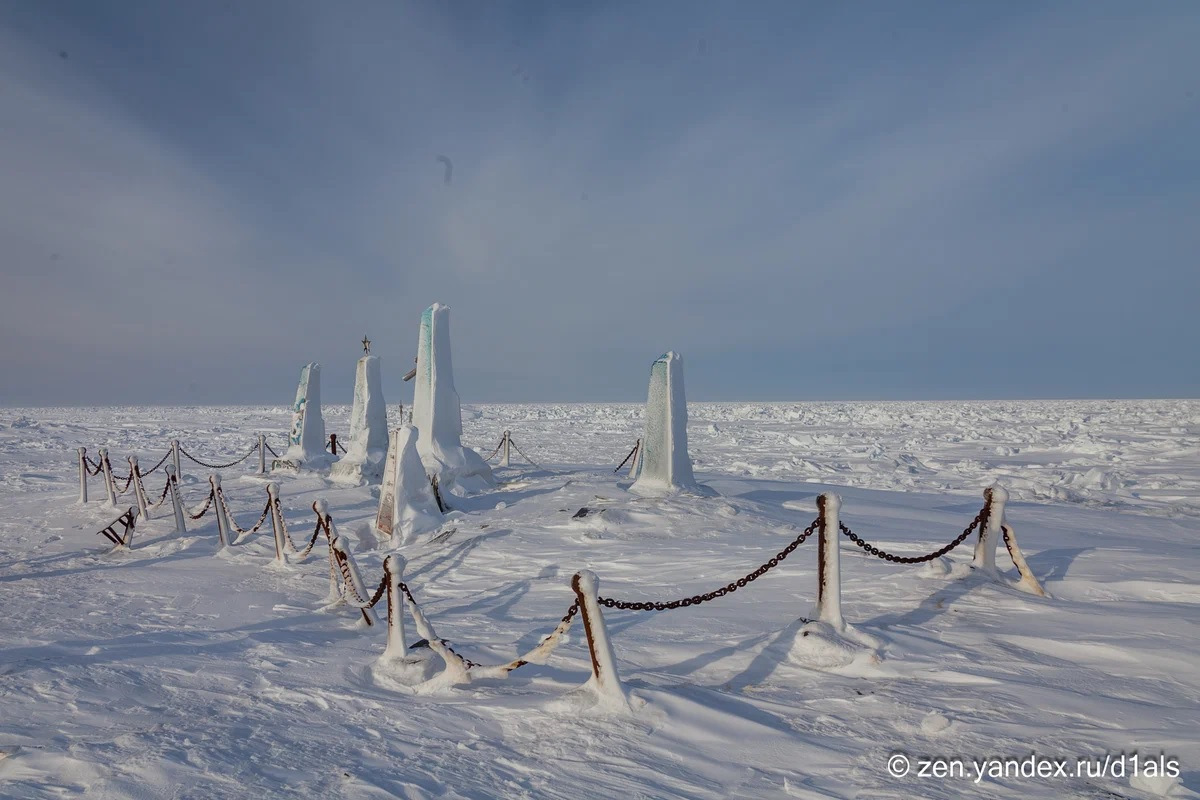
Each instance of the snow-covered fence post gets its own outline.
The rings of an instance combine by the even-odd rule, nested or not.
[[[168,463],[165,468],[168,478],[168,490],[171,496],[175,520],[175,529],[177,533],[186,533],[186,529],[182,501],[179,494],[178,483],[178,477],[174,465]]]
[[[978,538],[975,546],[972,567],[996,572],[995,556],[998,543],[1003,534],[1005,504],[1009,496],[1007,490],[998,484],[986,488],[983,493],[987,507],[986,520],[980,528]]]
[[[628,699],[617,672],[615,655],[605,625],[598,597],[598,577],[590,570],[581,570],[573,576],[571,586],[578,600],[592,663],[592,677],[590,681],[602,704],[611,707],[628,709]]]
[[[128,457],[131,479],[133,483],[136,501],[138,505],[139,513],[143,520],[150,520],[148,501],[147,501],[137,456],[132,455]]]
[[[636,477],[640,469],[640,465],[642,457],[642,439],[638,438],[635,444],[632,461],[628,475],[631,477]]]
[[[384,568],[387,584],[387,644],[382,658],[401,658],[406,654],[407,649],[404,625],[404,599],[401,586],[406,561],[401,555],[391,554],[384,559]]]
[[[80,491],[79,500],[80,504],[86,504],[88,501],[88,494],[87,479],[89,474],[86,457],[86,448],[80,447],[78,450],[79,484]]]
[[[278,484],[272,480],[266,485],[270,506],[269,512],[271,517],[272,528],[275,547],[275,559],[279,564],[286,563],[284,554],[286,550],[284,522],[282,518],[278,496]]]
[[[180,447],[178,439],[171,439],[171,461],[174,467],[174,473],[177,478],[181,480],[182,476],[180,456]]]
[[[510,431],[505,430],[503,435],[502,446],[502,457],[499,466],[506,467],[510,467],[511,446]]]
[[[832,493],[825,493],[816,498],[819,513],[818,568],[819,581],[818,586],[818,619],[841,632],[846,628],[840,606],[840,558],[839,554],[840,532],[839,527],[840,497]]]
[[[326,500],[322,498],[313,502],[313,508],[318,520],[318,524],[323,526],[327,538],[329,563],[330,567],[329,576],[329,592],[326,598],[327,603],[334,603],[341,599],[338,589],[339,583],[339,570],[336,563],[336,559],[332,547],[333,534],[332,527],[332,519],[328,512],[328,505]]]
[[[258,436],[258,451],[259,457],[258,474],[265,474],[266,470],[265,449],[265,435],[260,433]]]
[[[117,497],[109,456],[107,448],[99,448],[99,453],[107,497],[107,502],[111,505],[115,506]]]
[[[216,472],[210,474],[209,481],[213,499],[213,504],[216,515],[219,543],[221,548],[227,547],[231,539],[229,521],[225,513],[224,504],[221,500],[221,476]]]
[[[370,598],[362,596],[367,591],[363,582],[352,553],[351,547],[348,541],[338,535],[334,528],[330,544],[330,551],[333,555],[341,574],[344,585],[344,593],[356,601],[351,603],[361,611],[365,623],[369,628],[377,622],[377,618],[373,608],[368,605],[359,605],[359,602],[367,602]]]

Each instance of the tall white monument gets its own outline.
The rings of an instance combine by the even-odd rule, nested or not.
[[[320,392],[320,365],[314,362],[305,366],[302,370],[294,404],[291,429],[289,433],[288,448],[281,458],[273,461],[273,469],[291,470],[304,469],[326,469],[335,458],[325,450],[325,428],[321,409]]]
[[[380,360],[378,356],[369,355],[369,341],[364,336],[364,350],[366,354],[358,360],[349,435],[349,443],[342,458],[331,467],[330,478],[339,482],[356,483],[362,482],[377,483],[381,479],[388,446],[388,437],[385,401],[382,394]]]
[[[686,491],[695,492],[703,491],[695,480],[687,442],[687,413],[684,386],[682,357],[672,350],[661,356],[652,364],[646,410],[645,429],[638,461],[635,481],[630,488],[633,493],[649,496],[664,496]]]
[[[417,447],[427,474],[438,479],[440,489],[444,491],[455,489],[465,493],[477,492],[496,485],[491,469],[479,454],[461,444],[461,411],[459,397],[454,387],[449,328],[450,308],[436,303],[424,311],[421,320],[414,392],[412,421],[419,432]]]

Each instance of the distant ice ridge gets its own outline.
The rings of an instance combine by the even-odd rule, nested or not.
[[[482,491],[496,484],[492,470],[478,453],[461,444],[462,424],[460,401],[454,386],[449,327],[450,323],[449,307],[436,303],[422,313],[413,404],[413,423],[419,432],[417,447],[427,474],[437,477],[441,489],[448,491],[457,489],[465,493]]]

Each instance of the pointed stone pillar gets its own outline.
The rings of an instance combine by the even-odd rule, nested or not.
[[[436,303],[424,311],[421,319],[413,405],[413,423],[419,431],[417,447],[426,472],[431,477],[437,477],[442,491],[458,490],[467,493],[481,491],[496,484],[491,469],[476,451],[463,447],[461,440],[461,410],[459,397],[455,389],[451,354],[449,307]]]
[[[272,469],[291,471],[302,469],[327,469],[334,459],[325,449],[326,439],[320,399],[320,365],[314,362],[305,366],[302,370],[293,408],[292,426],[289,433],[288,448],[282,457],[273,462]]]
[[[652,364],[646,412],[645,430],[635,464],[635,481],[629,491],[646,496],[662,496],[701,489],[695,480],[687,442],[687,413],[684,387],[682,357],[670,350],[661,356]]]
[[[381,479],[388,448],[388,437],[386,407],[382,391],[380,360],[378,356],[365,355],[358,360],[350,427],[350,440],[344,456],[331,467],[330,478],[339,482],[356,483],[362,482],[377,483]]]

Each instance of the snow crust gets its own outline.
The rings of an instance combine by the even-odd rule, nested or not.
[[[837,492],[842,522],[879,548],[914,556],[952,540],[981,508],[983,488],[998,482],[1010,492],[1005,514],[1049,600],[1021,591],[1003,546],[995,551],[1002,584],[970,567],[973,539],[924,568],[887,563],[843,540],[841,559],[843,633],[815,622],[815,537],[750,585],[706,604],[659,613],[603,609],[618,670],[634,701],[627,715],[596,713],[571,702],[592,671],[579,618],[545,663],[466,682],[427,648],[409,648],[411,666],[386,658],[386,625],[365,628],[356,608],[324,606],[328,566],[323,550],[283,568],[272,566],[271,526],[220,553],[211,513],[178,535],[166,508],[138,526],[132,550],[115,550],[94,533],[115,517],[94,477],[90,503],[79,506],[75,447],[109,448],[115,466],[134,454],[147,469],[176,437],[194,452],[244,454],[259,430],[285,429],[291,408],[0,409],[0,797],[175,798],[805,797],[862,798],[1194,798],[1200,789],[1200,547],[1200,401],[1061,401],[984,403],[692,404],[688,433],[696,474],[717,496],[638,497],[612,471],[645,424],[643,405],[481,405],[464,408],[464,440],[493,447],[497,430],[509,429],[544,468],[512,467],[506,485],[459,500],[440,531],[403,545],[404,575],[435,632],[476,662],[498,665],[532,650],[574,602],[570,578],[584,568],[598,575],[602,597],[665,601],[709,591],[755,569],[813,521],[819,492]],[[1131,751],[1179,758],[1181,778],[936,779],[888,774],[889,755],[1100,757]],[[312,501],[323,496],[341,531],[354,531],[374,517],[377,486],[332,486],[320,473],[274,474],[294,539],[312,532]],[[221,473],[232,515],[244,529],[262,512],[265,480],[249,462]],[[354,547],[363,585],[374,590],[391,546]],[[207,476],[188,476],[180,487],[186,507],[195,509],[209,488]],[[346,425],[349,407],[329,406],[330,424]],[[163,486],[161,469],[145,482],[153,501]],[[409,617],[409,645],[424,637]]]

